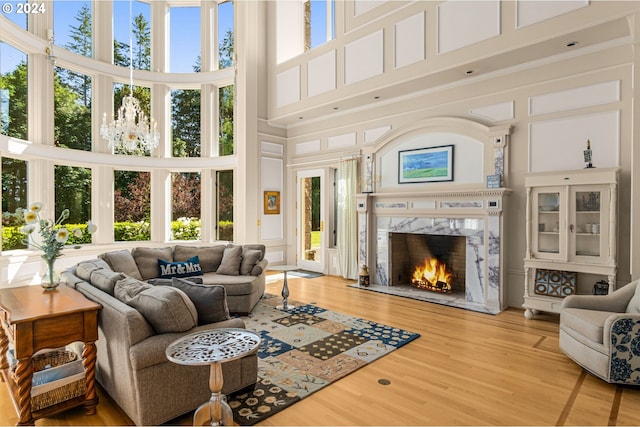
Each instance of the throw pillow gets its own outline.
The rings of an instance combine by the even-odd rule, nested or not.
[[[142,314],[157,334],[173,332],[184,332],[196,326],[198,317],[195,307],[187,295],[179,289],[165,286],[154,286],[138,281],[134,282],[132,278],[126,278],[116,282],[115,291],[116,297]]]
[[[135,247],[131,252],[134,259],[138,267],[142,280],[158,277],[158,260],[161,259],[173,262],[172,247],[153,248],[141,247]]]
[[[240,275],[250,275],[254,266],[259,260],[262,254],[259,250],[249,249],[244,249],[241,262],[240,269]]]
[[[172,284],[172,278],[153,278],[146,281],[148,283],[155,286],[162,285],[167,286],[171,286]],[[186,280],[196,284],[202,284],[204,280],[200,277],[191,276],[193,277],[186,277],[182,280]]]
[[[124,273],[119,272],[115,272],[109,269],[97,269],[91,273],[90,279],[90,283],[95,287],[112,296],[114,296],[115,284],[120,280],[126,277]]]
[[[98,256],[102,259],[110,266],[113,271],[122,272],[127,275],[137,279],[142,280],[142,277],[135,261],[130,251],[126,250],[121,250],[104,253]]]
[[[178,278],[173,278],[171,286],[184,292],[194,304],[198,315],[198,325],[201,325],[218,322],[230,319],[229,311],[226,298],[226,291],[224,287],[220,285],[205,285],[193,283],[186,279]]]
[[[203,273],[211,272],[215,272],[220,265],[226,245],[218,244],[220,245],[206,246],[199,246],[177,245],[174,248],[173,257],[173,261],[185,261],[192,257],[197,255],[199,258]]]
[[[634,295],[629,302],[626,309],[626,313],[640,313],[640,282],[636,283],[636,287]]]
[[[242,258],[242,246],[228,246],[224,251],[222,261],[216,272],[218,274],[220,274],[236,276],[240,274],[240,266]]]
[[[195,256],[184,262],[172,262],[161,259],[157,260],[159,273],[158,276],[162,278],[185,277],[202,275],[203,274],[201,266],[199,262],[199,256]]]

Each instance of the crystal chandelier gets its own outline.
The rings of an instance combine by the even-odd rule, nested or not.
[[[115,150],[131,154],[139,154],[150,152],[158,146],[159,140],[159,133],[157,130],[157,123],[152,120],[152,130],[150,130],[149,121],[145,114],[141,108],[138,100],[133,95],[133,60],[132,11],[132,0],[130,0],[129,9],[129,51],[130,55],[129,70],[130,76],[129,95],[124,97],[121,105],[117,112],[117,119],[107,124],[107,116],[105,112],[102,124],[100,128],[100,135],[108,141],[109,147]]]

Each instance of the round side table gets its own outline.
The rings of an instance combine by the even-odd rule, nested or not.
[[[240,358],[256,350],[262,339],[255,333],[244,329],[234,328],[221,328],[197,332],[186,335],[178,339],[169,345],[166,350],[166,355],[169,360],[175,363],[185,365],[210,365],[210,373],[209,386],[212,394],[210,400],[199,406],[194,413],[193,426],[209,425],[213,426],[226,425],[233,425],[233,416],[231,408],[226,402],[226,398],[221,392],[223,384],[222,363]]]
[[[270,270],[283,272],[283,287],[282,291],[283,303],[280,305],[276,306],[276,308],[285,311],[292,308],[295,308],[295,306],[288,304],[289,291],[288,287],[287,278],[287,272],[290,271],[300,270],[300,267],[293,265],[284,265],[280,266],[274,266],[269,268]]]

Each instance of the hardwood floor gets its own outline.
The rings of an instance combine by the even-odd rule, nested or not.
[[[332,276],[310,279],[289,276],[290,300],[316,304],[329,309],[420,333],[420,338],[263,421],[261,425],[623,425],[640,425],[640,388],[610,385],[586,373],[558,350],[558,318],[552,314],[532,321],[524,319],[522,310],[511,308],[497,315],[490,315],[347,287],[351,282]],[[124,425],[132,422],[101,392],[97,415],[86,417],[81,409],[71,410],[54,418],[38,420],[36,425]],[[17,419],[3,383],[0,387],[0,425],[14,425]],[[282,281],[267,284],[267,293],[280,294]],[[172,423],[186,425],[192,421],[187,414]],[[389,380],[389,385],[379,384],[380,379]]]

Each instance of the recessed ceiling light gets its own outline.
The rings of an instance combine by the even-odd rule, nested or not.
[[[566,44],[566,47],[572,47],[576,46],[579,42],[575,41],[571,41]]]

